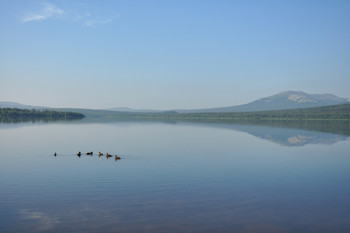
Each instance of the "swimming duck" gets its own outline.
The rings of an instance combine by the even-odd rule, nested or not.
[[[108,158],[112,157],[112,155],[108,153],[106,153],[106,157]]]
[[[88,152],[85,154],[89,155],[93,155],[93,152]]]
[[[103,156],[103,153],[99,152],[99,156]]]
[[[119,156],[115,155],[115,160],[120,160],[121,158]]]
[[[81,154],[80,150],[78,154],[77,152],[77,156],[79,156],[80,158]]]
[[[54,154],[55,158],[57,155],[56,151]]]

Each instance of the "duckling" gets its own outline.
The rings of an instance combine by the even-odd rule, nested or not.
[[[108,158],[112,157],[112,155],[108,153],[106,153],[106,157]]]
[[[81,152],[79,151],[80,152],[76,155],[80,157],[81,156]]]
[[[98,151],[99,155],[99,156],[103,156],[103,153],[99,152]]]
[[[89,155],[93,155],[93,152],[88,152],[85,154]]]
[[[57,155],[56,151],[54,154],[55,158]]]
[[[115,160],[120,160],[121,158],[119,156],[115,155]]]

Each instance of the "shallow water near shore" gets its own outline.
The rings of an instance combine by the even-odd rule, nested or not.
[[[302,232],[350,232],[350,136],[302,130],[263,126],[230,124],[131,122],[86,123],[38,123],[0,124],[0,232]],[[103,153],[117,154],[123,159],[115,161],[113,157],[98,156],[99,151]],[[84,154],[93,150],[94,156]],[[81,158],[76,155],[81,150]]]

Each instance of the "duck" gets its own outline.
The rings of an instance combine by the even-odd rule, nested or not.
[[[89,155],[93,155],[93,152],[88,152],[85,154]]]
[[[77,152],[77,156],[79,156],[80,158],[81,154],[80,150],[78,154]]]
[[[112,157],[112,155],[108,153],[106,153],[106,157],[108,158]]]
[[[116,155],[115,156],[115,160],[120,160],[122,158]]]
[[[98,151],[99,155],[99,156],[103,156],[103,153],[99,152]]]
[[[55,158],[57,155],[56,151],[54,154]]]

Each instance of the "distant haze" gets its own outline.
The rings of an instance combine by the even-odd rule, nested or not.
[[[241,105],[233,106],[211,108],[195,109],[168,109],[166,110],[175,112],[180,113],[196,113],[219,112],[244,112],[257,111],[276,110],[291,109],[304,108],[325,106],[332,105],[345,104],[350,103],[350,99],[342,98],[336,96],[332,94],[310,94],[300,91],[285,91],[272,96],[261,98],[250,103]],[[42,109],[47,107],[25,105],[21,104],[12,102],[0,102],[0,108],[7,107],[11,108],[38,109]],[[133,112],[163,112],[162,110],[152,109],[134,109],[126,107],[121,107],[117,108],[109,108],[104,110],[114,111]]]
[[[31,1],[0,1],[0,101],[16,102],[27,105],[58,107],[72,107],[102,109],[117,107],[127,107],[135,109],[198,109],[231,106],[246,104],[265,96],[270,96],[283,90],[302,90],[307,93],[329,93],[349,99],[350,75],[350,1],[183,1],[69,1],[65,0]]]
[[[345,98],[341,98],[332,94],[310,94],[300,91],[285,91],[268,97],[260,98],[247,104],[237,105],[238,106],[216,107],[212,108],[192,109],[167,109],[169,110],[173,110],[179,113],[193,113],[216,112],[243,112],[256,111],[275,110],[290,109],[303,108],[324,106],[350,103],[350,99]],[[108,110],[118,111],[137,112],[159,112],[159,110],[134,109],[122,107],[123,108],[112,108]]]
[[[350,103],[350,100],[345,98],[340,98],[334,95],[330,94],[310,94],[300,91],[285,91],[269,97],[261,98],[250,103],[242,105],[225,107],[217,108],[204,109],[188,110],[176,110],[181,113],[196,112],[241,112],[258,111],[275,110],[292,109],[314,107]]]

